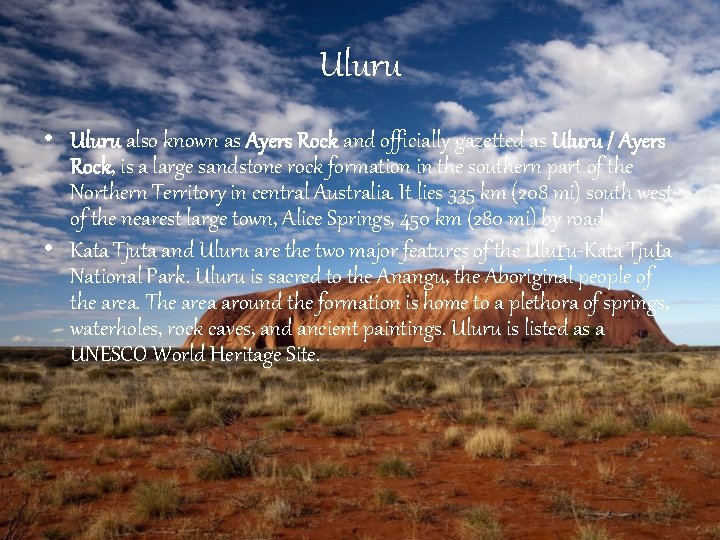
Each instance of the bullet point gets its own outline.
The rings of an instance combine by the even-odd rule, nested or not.
[[[49,252],[53,249],[53,246],[49,243],[45,245],[45,250]]]
[[[48,143],[49,142],[52,140],[52,135],[48,133],[49,134],[46,134],[45,139]]]

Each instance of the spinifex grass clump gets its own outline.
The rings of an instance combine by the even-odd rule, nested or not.
[[[104,540],[129,536],[137,533],[135,526],[128,518],[113,511],[106,511],[96,516],[80,538],[83,540]],[[64,535],[57,538],[68,538]],[[50,538],[46,533],[45,537]]]
[[[176,516],[180,511],[183,498],[177,481],[173,480],[162,480],[160,481],[144,482],[138,485],[133,492],[135,506],[139,514],[145,518],[164,518]]]
[[[385,458],[378,466],[378,474],[380,477],[401,478],[411,478],[415,476],[413,469],[411,464],[400,457],[401,456],[393,455]]]
[[[471,372],[468,379],[470,384],[487,388],[491,388],[500,387],[504,385],[506,381],[504,376],[494,368],[489,366],[483,366],[475,369]]]
[[[548,503],[550,507],[550,511],[559,518],[564,519],[571,519],[569,518],[581,519],[588,517],[590,511],[590,507],[586,502],[579,498],[572,492],[557,486],[553,486],[543,497]]]
[[[302,463],[289,464],[287,472],[288,476],[299,479],[308,484],[311,484],[317,481],[333,477],[339,477],[348,475],[349,471],[344,463],[326,457],[326,458],[313,462],[306,461]]]
[[[461,525],[461,532],[462,538],[477,540],[501,540],[505,538],[504,532],[502,526],[493,509],[485,505],[472,508],[465,513],[465,518]]]
[[[540,423],[539,428],[554,435],[566,439],[572,439],[577,437],[578,429],[587,424],[587,418],[582,403],[575,401],[571,401],[557,405],[543,417]]]
[[[355,408],[356,403],[353,395],[347,392],[340,394],[328,391],[319,387],[309,389],[310,404],[307,417],[308,421],[315,421],[327,426],[339,426],[353,424],[356,420],[358,415]]]
[[[195,475],[201,480],[225,480],[236,477],[248,477],[253,473],[254,467],[257,460],[257,456],[241,452],[226,453],[218,454],[210,458],[206,462],[199,464],[195,470]]]
[[[690,435],[693,431],[685,411],[679,405],[667,405],[655,411],[647,427],[650,432],[660,435],[671,436],[677,436]]]
[[[264,426],[264,430],[271,432],[277,432],[292,431],[295,427],[295,422],[292,417],[284,416],[279,416],[267,422]]]
[[[375,499],[379,505],[392,505],[397,503],[400,501],[400,497],[397,492],[389,488],[379,488],[375,493]]]
[[[88,471],[72,471],[68,470],[54,480],[47,490],[43,495],[49,498],[49,502],[55,506],[61,506],[90,501],[99,495],[90,482],[90,475]]]
[[[532,400],[524,399],[515,407],[512,420],[512,426],[517,429],[532,429],[537,428],[539,421],[538,413],[536,412]]]
[[[442,436],[442,440],[443,446],[448,448],[455,447],[459,447],[463,443],[464,439],[464,434],[459,427],[455,426],[449,426],[445,431]]]
[[[603,525],[591,524],[583,524],[579,525],[577,532],[572,538],[572,540],[613,540],[621,537],[616,537],[611,535]]]
[[[491,426],[490,427],[480,428],[474,432],[465,444],[465,449],[470,456],[475,457],[496,457],[506,459],[512,456],[515,443],[514,437],[506,428]]]
[[[591,418],[587,428],[591,437],[598,439],[607,438],[623,435],[628,431],[628,424],[622,419],[617,417],[612,409],[608,408],[604,408],[596,412]]]

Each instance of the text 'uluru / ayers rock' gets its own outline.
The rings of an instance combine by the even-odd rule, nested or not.
[[[511,278],[500,283],[488,278],[488,272],[465,272],[472,282],[456,283],[454,270],[425,270],[392,274],[391,279],[373,280],[369,283],[352,283],[348,281],[309,283],[223,299],[201,317],[192,336],[186,339],[183,347],[211,345],[233,348],[272,348],[294,345],[317,349],[364,349],[380,347],[462,350],[515,350],[525,348],[570,347],[573,342],[558,329],[565,328],[570,335],[576,326],[602,326],[604,330],[603,345],[613,347],[632,346],[647,337],[653,337],[660,345],[671,345],[640,297],[635,293],[579,284],[573,281],[544,280],[528,274],[505,274]],[[545,323],[558,330],[551,336],[539,328]],[[598,299],[593,315],[582,306]],[[262,335],[262,327],[277,329],[269,335]],[[292,308],[288,306],[288,297],[297,297]],[[513,325],[519,328],[516,336],[507,329]],[[502,300],[502,309],[496,308],[496,300]],[[538,332],[528,331],[528,325],[534,326]],[[616,306],[614,313],[607,306]]]

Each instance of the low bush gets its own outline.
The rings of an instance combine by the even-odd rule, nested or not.
[[[396,383],[396,388],[398,392],[405,393],[422,393],[429,394],[437,389],[437,385],[434,381],[423,375],[416,373],[408,373],[399,378]]]

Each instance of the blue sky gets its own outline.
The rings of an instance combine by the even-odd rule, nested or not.
[[[651,290],[641,292],[646,299],[663,299],[670,309],[656,315],[663,330],[676,343],[717,344],[720,325],[720,152],[720,8],[715,0],[606,2],[591,0],[534,1],[302,2],[276,3],[66,0],[25,2],[3,7],[0,23],[0,345],[73,345],[67,324],[114,320],[119,315],[160,325],[190,323],[203,311],[80,312],[71,310],[69,299],[78,287],[70,284],[71,241],[108,245],[117,239],[159,247],[185,246],[191,238],[209,240],[216,235],[195,231],[93,229],[74,235],[68,221],[84,204],[70,199],[70,149],[69,131],[89,128],[101,135],[126,137],[137,129],[159,138],[166,127],[179,135],[246,136],[253,131],[270,136],[292,135],[301,130],[323,135],[331,127],[339,136],[367,136],[370,129],[386,133],[397,127],[425,134],[438,126],[447,137],[501,132],[543,136],[570,128],[582,136],[606,136],[612,129],[639,137],[666,137],[665,150],[641,152],[633,160],[636,172],[626,178],[630,187],[674,188],[672,201],[604,203],[605,227],[492,231],[492,238],[515,244],[544,240],[580,247],[585,242],[661,241],[672,250],[672,259],[658,264]],[[391,58],[401,62],[402,79],[327,78],[320,71],[320,51],[333,55],[349,45],[357,58]],[[329,230],[299,231],[298,242],[343,246],[374,242],[399,242],[409,234],[394,231],[377,234],[349,229],[338,235]],[[235,247],[286,242],[289,232],[257,228],[220,231],[221,242]],[[430,228],[414,239],[436,245],[457,246],[483,244],[489,232]],[[510,159],[540,163],[595,159],[599,151],[548,150],[543,152],[507,151]],[[248,286],[168,286],[167,293],[178,298],[217,298],[264,287]],[[217,268],[232,271],[315,268],[318,261],[216,261]],[[307,178],[188,178],[185,182],[219,186],[240,182],[247,187],[302,183]],[[233,154],[258,158],[244,149],[203,154],[155,149],[161,158],[175,161],[222,160]],[[159,288],[119,286],[101,291],[97,285],[83,288],[88,295],[140,299]],[[504,261],[504,270],[564,272],[568,264],[539,260]],[[145,214],[161,211],[156,200],[123,204],[109,200],[101,203],[106,212]],[[647,264],[577,259],[573,263],[575,271],[611,272],[621,263],[639,273]],[[87,157],[139,162],[151,158],[153,152],[126,150],[89,151]],[[425,180],[444,189],[477,187],[478,177],[430,175]],[[415,201],[409,206],[393,201],[376,208],[397,217],[410,210],[435,214],[433,203]],[[496,187],[540,185],[542,178],[482,177]],[[248,202],[236,204],[240,212],[282,214],[286,207]],[[116,180],[135,187],[172,180],[165,177],[126,175]],[[467,164],[498,157],[496,152],[477,149],[457,158]],[[486,270],[499,263],[449,260],[441,266]],[[311,159],[312,152],[269,152],[266,160]],[[372,161],[385,157],[379,149],[357,150],[345,157]],[[581,200],[572,210],[579,214],[597,214],[598,203]],[[406,153],[407,161],[439,159],[436,150]],[[171,271],[178,261],[145,260],[140,263]],[[593,186],[613,188],[618,178],[603,176]],[[548,200],[547,209],[567,214],[566,204]],[[501,204],[488,209],[502,213],[528,210]],[[437,261],[416,260],[414,268],[438,267]],[[389,186],[417,178],[381,178]],[[99,266],[119,270],[118,261],[104,260]],[[179,261],[189,273],[199,261]],[[389,270],[412,269],[389,260]],[[368,179],[349,177],[346,181],[359,186]],[[87,185],[102,185],[102,178],[87,178]],[[195,206],[200,212],[213,212],[211,204]],[[368,263],[360,268],[374,274],[379,268]],[[81,343],[115,343],[98,337]],[[340,210],[354,211],[354,204],[340,204]],[[50,241],[56,247],[50,254],[42,248]]]

